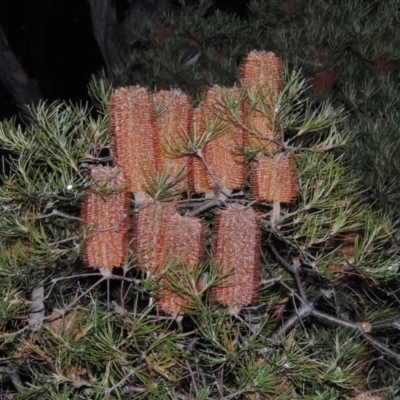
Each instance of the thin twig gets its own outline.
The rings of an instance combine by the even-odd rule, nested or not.
[[[105,394],[103,398],[103,400],[107,400],[107,399],[111,393],[121,386],[133,375],[139,370],[143,368],[143,367],[147,364],[143,363],[136,368],[130,371],[123,379],[118,382],[113,386],[111,388],[105,389]]]
[[[302,320],[312,314],[313,310],[313,306],[310,304],[303,304],[297,312],[292,314],[282,327],[271,336],[271,340],[276,344],[280,343],[280,337],[285,334],[291,330]]]
[[[186,214],[188,216],[196,216],[220,204],[220,200],[218,198],[214,198],[208,201],[196,208]]]
[[[106,280],[110,278],[106,277],[104,277],[99,280],[99,281],[95,283],[91,286],[73,301],[63,310],[64,312],[64,313],[70,310],[78,301],[89,293],[96,287],[101,283]]]
[[[351,329],[359,331],[362,337],[370,343],[374,347],[381,352],[398,361],[400,361],[400,354],[386,345],[380,342],[373,338],[367,333],[366,329],[362,323],[358,323],[348,320],[338,318],[325,313],[314,309],[312,312],[312,315],[327,322],[343,327],[351,328]],[[370,325],[368,323],[368,330],[370,329]]]
[[[48,214],[38,214],[26,219],[41,219],[50,217],[54,216],[58,216],[69,219],[75,220],[82,221],[81,218],[69,215],[63,212],[62,212],[55,209],[50,213]]]
[[[373,323],[371,325],[371,329],[383,329],[392,328],[400,330],[400,318],[395,319],[397,320],[393,320],[389,322]]]
[[[88,273],[86,274],[82,274],[71,276],[62,277],[58,278],[53,278],[51,281],[51,285],[49,290],[47,294],[44,299],[44,300],[48,299],[53,289],[57,282],[65,280],[77,278],[86,277],[102,276],[102,274],[100,273]]]
[[[280,276],[276,276],[268,279],[263,279],[260,281],[260,285],[269,285],[280,281],[283,278]]]
[[[289,270],[292,274],[295,280],[297,288],[299,292],[300,297],[304,300],[307,300],[302,283],[300,278],[299,271],[300,264],[299,264],[298,260],[295,259],[293,265],[291,265],[285,260],[283,258],[279,253],[273,244],[269,243],[269,247],[270,247],[274,254],[285,268]]]
[[[193,372],[188,361],[189,360],[185,360],[186,365],[189,371],[190,375],[192,379],[193,388],[196,395],[197,398],[199,394],[198,389],[196,384],[196,380]]]

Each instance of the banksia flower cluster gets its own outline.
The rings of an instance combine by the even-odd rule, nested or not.
[[[260,280],[260,244],[261,232],[256,219],[256,214],[254,210],[250,208],[230,208],[225,210],[220,210],[217,219],[215,228],[213,233],[212,252],[212,263],[220,266],[220,277],[223,278],[221,283],[217,286],[212,288],[211,292],[212,300],[226,306],[230,306],[235,305],[239,307],[248,305],[255,301],[258,295],[258,288]]]
[[[250,106],[249,101],[243,103],[243,107],[245,118],[245,123],[249,131],[254,133],[250,135],[249,142],[250,147],[256,151],[273,152],[281,147],[282,134],[277,128],[274,123],[275,112],[272,102],[272,96],[282,90],[283,86],[283,61],[272,52],[258,51],[252,51],[248,55],[241,63],[240,68],[240,82],[248,88],[251,94],[255,96],[254,103]],[[263,109],[262,103],[270,104],[269,108]]]
[[[122,173],[116,168],[98,166],[91,169],[92,178],[96,181],[90,189],[87,189],[86,196],[82,208],[82,217],[83,225],[91,228],[88,234],[83,256],[85,263],[92,268],[111,269],[118,266],[125,261],[127,255],[128,245],[127,233],[129,226],[129,194],[125,187],[126,184]]]
[[[205,247],[205,233],[201,220],[178,214],[174,197],[180,191],[171,191],[170,202],[159,202],[160,190],[170,190],[171,185],[160,177],[160,184],[150,181],[154,174],[167,170],[174,176],[184,168],[187,173],[187,182],[192,192],[214,196],[214,192],[220,189],[228,196],[234,190],[243,190],[248,167],[242,150],[248,146],[253,147],[252,134],[256,128],[260,137],[255,141],[275,154],[258,155],[250,172],[252,191],[257,202],[274,202],[274,220],[279,217],[279,203],[292,203],[297,195],[296,172],[294,161],[282,152],[281,135],[273,125],[272,96],[282,90],[283,62],[272,53],[262,52],[251,52],[241,65],[241,81],[256,96],[254,108],[242,101],[239,89],[214,86],[207,91],[199,106],[193,110],[189,96],[178,90],[160,91],[152,97],[146,89],[136,86],[114,90],[111,101],[111,124],[115,168],[93,168],[93,175],[97,182],[88,195],[84,208],[84,223],[93,225],[85,253],[85,260],[92,267],[109,269],[122,263],[127,252],[127,210],[127,192],[134,194],[138,211],[133,218],[132,235],[132,249],[139,267],[159,279],[160,287],[158,294],[157,306],[160,311],[171,314],[179,314],[191,306],[189,288],[179,281],[203,262]],[[220,283],[212,288],[211,296],[214,301],[225,306],[246,306],[257,298],[260,275],[260,231],[253,208],[229,207],[218,212],[212,239],[212,262],[221,266]],[[111,173],[121,176],[116,168],[122,170],[129,190],[103,197],[98,192],[103,186],[112,189],[121,184]],[[248,117],[249,127],[242,122],[244,112]],[[228,103],[236,107],[232,116]],[[172,289],[182,287],[182,295]],[[118,224],[118,229],[110,229]]]
[[[128,183],[129,190],[134,194],[143,192],[146,181],[145,176],[151,172],[151,166],[155,166],[155,154],[154,150],[157,139],[154,129],[154,117],[151,105],[151,94],[144,88],[137,86],[115,89],[111,99],[111,130],[114,141],[113,151],[114,159],[114,164],[122,170]]]

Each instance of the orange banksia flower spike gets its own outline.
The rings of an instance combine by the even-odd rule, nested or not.
[[[171,279],[183,279],[178,277],[186,272],[192,271],[203,262],[205,250],[205,229],[201,220],[193,217],[183,217],[176,213],[172,215],[166,215],[163,220],[160,237],[158,245],[159,251],[159,269],[156,273],[162,273],[168,262],[175,262],[180,266],[181,270],[174,271],[169,277],[167,272],[161,279],[161,288],[157,305],[158,309],[163,312],[169,314],[182,314],[186,308],[190,308],[191,304],[187,293],[178,294],[173,292],[162,286],[167,286],[172,283]]]
[[[163,171],[165,167],[170,168],[170,172],[172,176],[176,175],[181,169],[187,170],[188,156],[174,156],[168,153],[169,147],[175,142],[179,142],[183,144],[187,144],[187,138],[184,133],[190,135],[190,130],[192,118],[192,111],[191,100],[189,96],[179,90],[171,90],[169,91],[160,91],[154,95],[154,101],[156,114],[155,123],[159,146],[155,151],[156,162],[158,171]],[[177,184],[182,188],[186,187],[185,179]]]
[[[273,52],[259,51],[254,50],[249,53],[246,58],[243,59],[240,66],[240,80],[242,84],[251,87],[261,86],[262,87],[266,86],[272,89],[274,93],[279,93],[283,88],[283,73],[284,69],[282,60],[273,53]]]
[[[176,212],[175,203],[171,202],[168,203],[158,202],[150,198],[147,198],[144,204],[142,204],[139,212],[135,213],[133,220],[133,250],[134,254],[137,258],[139,267],[149,272],[155,272],[158,267],[159,254],[158,253],[158,245],[160,237],[162,224],[163,219],[168,215],[174,214]]]
[[[272,151],[279,149],[281,147],[282,135],[278,127],[273,125],[274,113],[272,101],[269,97],[275,93],[279,93],[282,89],[284,85],[283,80],[283,73],[284,69],[282,60],[273,53],[264,51],[252,51],[248,55],[240,64],[240,80],[241,84],[247,87],[256,97],[256,103],[255,107],[251,107],[248,101],[243,102],[244,121],[248,129],[256,133],[252,135],[250,133],[249,144],[250,148],[257,150]],[[262,107],[262,102],[271,104],[267,114],[257,109]]]
[[[113,148],[114,164],[122,170],[127,181],[129,190],[133,193],[138,193],[143,192],[146,184],[145,176],[155,169],[155,160],[154,149],[157,144],[157,137],[154,126],[154,113],[152,109],[151,95],[146,89],[139,86],[133,86],[125,88],[119,88],[114,91],[111,98],[111,130],[113,137]]]
[[[202,135],[206,128],[207,123],[211,126],[215,126],[216,134],[203,148],[203,155],[213,176],[209,174],[204,164],[198,157],[192,156],[190,165],[191,169],[192,186],[195,193],[210,192],[215,189],[215,183],[213,178],[217,181],[221,189],[226,190],[239,189],[243,187],[246,173],[246,167],[243,156],[238,155],[240,149],[244,144],[244,135],[242,129],[227,121],[227,112],[223,107],[222,102],[224,96],[240,96],[239,89],[229,88],[222,88],[216,85],[208,90],[202,102],[199,107],[195,112],[194,122],[196,122],[197,134]]]
[[[226,121],[226,112],[221,104],[224,96],[240,95],[239,90],[231,88],[221,88],[217,84],[207,91],[204,101],[207,119],[212,123],[220,118],[220,124],[221,134],[217,135],[215,139],[211,140],[204,148],[204,155],[207,163],[215,178],[223,190],[236,189],[240,189],[244,186],[244,182],[246,173],[246,167],[243,157],[238,156],[239,149],[244,145],[244,135],[242,129]],[[209,173],[207,177],[210,186],[214,188],[214,183]]]
[[[254,164],[251,174],[251,184],[254,196],[257,201],[264,202],[275,202],[290,203],[294,202],[298,195],[297,174],[295,163],[293,159],[281,153],[273,157],[261,156]]]
[[[91,227],[84,247],[83,258],[85,263],[92,268],[111,269],[120,265],[124,262],[127,256],[128,247],[129,209],[130,195],[127,189],[122,172],[117,168],[97,166],[91,170],[92,177],[95,181],[94,185],[90,188],[86,190],[86,196],[82,208],[82,217],[83,225]]]
[[[212,255],[212,263],[220,266],[220,277],[227,275],[221,283],[211,289],[211,296],[212,300],[225,306],[235,306],[242,307],[251,304],[257,299],[260,280],[260,244],[261,232],[256,219],[256,214],[254,210],[250,208],[228,208],[219,212],[213,234]]]

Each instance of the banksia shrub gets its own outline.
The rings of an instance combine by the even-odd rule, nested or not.
[[[205,231],[204,226],[201,220],[193,217],[187,217],[176,214],[166,214],[162,221],[158,243],[159,255],[157,274],[163,273],[166,266],[171,263],[172,267],[172,271],[167,271],[160,281],[161,289],[159,293],[157,304],[159,310],[169,314],[174,314],[183,313],[185,308],[191,307],[190,295],[187,291],[196,290],[196,281],[192,287],[185,288],[185,282],[188,278],[187,274],[191,272],[197,267],[199,267],[204,258],[205,250]],[[168,286],[180,286],[180,295],[168,289]],[[175,269],[173,265],[177,265],[180,269]]]
[[[222,281],[211,289],[211,296],[212,300],[225,306],[235,306],[242,307],[250,304],[257,300],[260,281],[260,244],[261,232],[256,219],[256,213],[252,208],[236,207],[217,211],[219,212],[215,224],[212,240],[212,253],[211,262],[219,268],[219,274]]]
[[[192,119],[192,111],[191,100],[189,96],[179,90],[171,90],[169,91],[160,91],[154,95],[154,101],[156,114],[155,123],[155,130],[158,136],[158,143],[159,147],[155,149],[155,154],[157,170],[162,172],[166,167],[172,176],[177,174],[183,169],[187,174],[187,169],[188,155],[175,156],[169,153],[175,142],[186,144],[187,140],[187,136],[190,132]],[[183,189],[186,185],[186,179],[177,184]]]
[[[144,191],[144,186],[146,183],[145,175],[150,173],[155,164],[155,150],[157,143],[157,136],[155,132],[154,121],[154,114],[152,108],[151,95],[146,89],[139,86],[133,86],[125,88],[119,88],[114,91],[111,98],[110,127],[113,138],[113,150],[114,164],[123,171],[127,181],[129,190],[133,193],[140,193]]]
[[[177,181],[159,166],[162,146],[153,147],[163,130],[173,142],[172,119],[152,130],[152,119],[166,117],[170,100],[165,100],[165,116],[150,105],[149,93],[138,87],[115,90],[111,96],[106,76],[93,83],[91,89],[100,111],[58,102],[29,109],[24,128],[13,121],[0,121],[0,146],[13,155],[5,160],[10,172],[1,174],[0,197],[1,222],[0,227],[0,337],[5,340],[2,350],[2,395],[23,399],[91,398],[190,399],[346,399],[368,391],[387,399],[396,395],[399,359],[397,287],[400,263],[398,212],[377,210],[343,156],[342,150],[362,154],[364,176],[372,182],[370,166],[383,154],[378,183],[396,197],[399,187],[387,172],[384,163],[396,149],[396,101],[398,88],[393,80],[382,77],[370,80],[367,69],[361,75],[348,70],[344,59],[332,97],[338,95],[333,105],[314,95],[310,97],[309,82],[301,71],[284,73],[285,87],[281,87],[279,66],[271,76],[245,83],[243,79],[239,100],[234,100],[235,91],[220,103],[218,94],[203,97],[199,117],[207,116],[207,129],[190,127],[189,140],[171,151],[201,163],[204,174],[196,196],[186,192],[178,199],[173,189]],[[202,67],[224,57],[235,67],[237,58],[247,50],[243,43],[251,27],[237,41],[239,19],[226,19],[207,8],[212,2],[198,2],[200,10],[195,16],[186,12],[174,18],[178,5],[163,17],[162,26],[176,31],[168,40],[146,41],[147,30],[154,31],[155,25],[136,31],[135,74],[126,73],[130,80],[144,74],[154,83],[180,84],[188,93],[200,81],[203,88],[215,83],[233,86],[234,72],[216,79]],[[224,187],[226,156],[235,153],[237,143],[229,144],[217,127],[233,119],[254,142],[241,148],[250,166],[245,187],[222,196],[210,179],[213,171]],[[268,47],[269,40],[291,31],[301,21],[303,1],[285,23],[272,15],[280,6],[275,2],[254,0],[249,3],[254,16],[254,39]],[[133,225],[126,232],[129,237],[129,257],[103,262],[119,249],[120,220],[111,221],[109,207],[123,218],[118,199],[123,190],[117,182],[131,172],[126,184],[136,200],[124,213],[134,215]],[[124,171],[114,177],[87,179],[91,164],[105,165],[115,155],[114,167]],[[82,253],[98,254],[105,259],[87,264],[107,269],[88,273],[80,258]],[[378,7],[377,2],[346,2],[340,6],[361,3],[355,7]],[[354,121],[344,121],[341,104],[352,114]],[[253,132],[249,123],[261,116],[258,132]],[[293,53],[287,64],[299,64],[300,55]],[[370,149],[367,153],[355,144],[362,139]],[[210,15],[214,18],[204,29],[200,21]],[[104,233],[114,235],[105,241],[94,243]],[[221,159],[221,165],[214,165],[214,151]],[[387,124],[378,132],[376,119]],[[273,47],[286,56],[292,50],[279,48]],[[203,224],[207,229],[206,244],[202,238]],[[207,154],[208,148],[221,140],[220,145]],[[290,202],[290,207],[279,208],[281,202]],[[353,66],[365,64],[353,57]],[[276,144],[268,149],[271,134]],[[112,274],[112,266],[123,266]],[[243,111],[251,114],[241,121]],[[287,44],[297,50],[295,41]],[[379,102],[390,97],[386,105]]]
[[[117,168],[99,166],[91,168],[91,174],[95,182],[93,186],[86,190],[86,194],[84,202],[82,206],[82,215],[81,215],[83,226],[90,228],[84,247],[83,257],[86,264],[92,268],[111,269],[120,265],[124,262],[127,256],[128,244],[128,239],[127,234],[129,226],[129,193],[126,189],[126,184],[121,171]]]
[[[276,113],[274,109],[273,96],[281,91],[283,87],[283,61],[272,52],[260,51],[252,51],[243,60],[240,65],[240,83],[245,86],[249,92],[249,99],[243,102],[244,121],[249,133],[249,147],[255,151],[271,152],[275,151],[281,147],[282,134],[279,128],[275,123],[275,119]]]
[[[251,174],[251,179],[253,194],[256,200],[262,202],[272,202],[276,201],[284,203],[292,203],[296,198],[298,193],[297,182],[297,176],[296,167],[293,159],[283,153],[281,153],[273,157],[262,156],[256,161],[254,163]]]

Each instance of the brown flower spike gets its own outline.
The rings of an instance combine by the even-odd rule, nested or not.
[[[250,208],[228,208],[219,212],[213,234],[212,255],[212,263],[216,264],[220,266],[220,277],[228,274],[219,285],[211,288],[211,296],[214,301],[225,306],[235,306],[242,307],[252,303],[258,298],[258,290],[260,279],[260,244],[261,232],[256,219],[256,214],[254,210]]]
[[[86,196],[82,208],[82,215],[83,225],[91,227],[85,245],[83,255],[84,262],[92,268],[111,269],[120,265],[125,261],[127,255],[128,245],[127,233],[129,225],[129,193],[126,189],[124,178],[122,173],[116,168],[98,166],[93,168],[91,172],[92,178],[96,181],[91,188],[86,190]]]
[[[157,273],[161,273],[169,262],[175,262],[181,266],[181,268],[187,271],[191,271],[198,267],[203,260],[205,248],[205,229],[200,219],[192,217],[183,217],[176,213],[172,215],[165,215],[162,224],[158,246],[159,250],[159,257]],[[185,308],[190,308],[191,304],[187,294],[172,293],[168,288],[172,279],[180,279],[180,276],[186,272],[178,269],[169,275],[167,271],[166,275],[161,278],[161,288],[157,305],[158,309],[168,314],[182,314]]]
[[[244,184],[246,171],[243,156],[238,155],[239,150],[244,144],[244,134],[242,129],[232,123],[226,121],[227,113],[222,104],[223,98],[229,96],[235,96],[238,98],[240,94],[238,89],[230,88],[222,88],[217,85],[215,85],[208,90],[202,102],[196,112],[195,120],[197,124],[197,134],[201,136],[206,129],[206,124],[214,125],[217,132],[216,136],[203,147],[203,155],[212,173],[214,178],[218,183],[221,189],[225,191],[242,188]],[[191,161],[192,185],[195,193],[208,192],[215,190],[215,184],[211,176],[207,171],[202,161],[198,158]]]
[[[259,158],[255,163],[252,170],[251,177],[252,188],[255,199],[262,202],[273,202],[292,203],[297,197],[298,192],[297,181],[297,173],[295,164],[293,159],[282,153],[281,153],[273,157],[268,157],[264,156]]]
[[[245,124],[250,131],[253,131],[249,138],[249,146],[254,150],[268,152],[275,151],[281,147],[282,135],[278,128],[274,124],[274,112],[270,96],[274,93],[279,93],[283,87],[283,61],[272,52],[260,51],[252,51],[248,55],[240,64],[240,82],[256,95],[256,103],[255,107],[250,107],[248,100],[243,103],[244,118]],[[263,102],[270,106],[269,112],[265,113],[261,111]]]
[[[114,160],[114,164],[122,170],[127,181],[129,190],[134,194],[143,192],[146,184],[145,174],[151,173],[151,167],[155,167],[155,159],[154,150],[157,144],[157,137],[154,127],[154,115],[151,103],[151,95],[145,88],[138,86],[123,88],[119,88],[114,91],[111,98],[111,130],[114,141],[113,146]]]
[[[243,146],[244,142],[244,135],[241,128],[223,120],[227,116],[223,116],[226,112],[221,104],[224,96],[234,96],[239,97],[239,90],[231,88],[221,88],[217,84],[207,91],[204,101],[205,115],[211,124],[220,118],[220,124],[221,134],[211,141],[205,146],[204,153],[205,159],[218,183],[222,189],[241,189],[244,184],[246,169],[243,157],[237,155],[239,148]],[[214,187],[214,184],[209,173],[207,177],[210,186]]]
[[[203,225],[199,219],[191,217],[183,217],[176,213],[176,202],[164,203],[148,199],[134,218],[133,239],[133,250],[138,259],[139,267],[157,276],[165,272],[165,268],[169,262],[181,264],[184,269],[192,270],[203,261],[205,244],[204,239],[205,233]],[[167,286],[171,284],[171,277],[168,273],[160,279],[161,288],[158,294],[159,299],[157,303],[158,309],[168,314],[181,314],[183,308],[191,307],[183,292],[182,297],[170,291]],[[174,271],[179,275],[180,271]]]
[[[187,167],[188,156],[179,156],[175,157],[168,154],[169,144],[176,142],[180,142],[186,145],[187,139],[184,133],[189,134],[192,120],[192,113],[191,100],[189,96],[179,90],[171,90],[169,91],[160,91],[154,95],[154,103],[163,109],[161,113],[155,117],[155,126],[158,137],[159,146],[155,152],[156,163],[158,171],[163,171],[166,165],[169,168],[172,176],[176,175],[182,168],[186,171]],[[181,181],[178,186],[183,189],[186,185],[186,181]]]
[[[158,269],[159,263],[159,241],[161,233],[163,219],[176,212],[175,203],[169,203],[157,202],[150,198],[147,198],[146,203],[142,205],[138,213],[135,214],[133,220],[133,247],[134,255],[137,256],[139,267],[149,272],[154,272]]]

